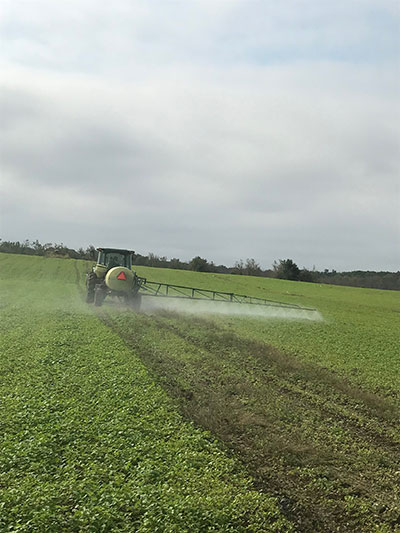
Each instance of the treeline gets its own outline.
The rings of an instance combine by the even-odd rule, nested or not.
[[[136,265],[216,273],[257,276],[315,283],[321,283],[368,288],[400,290],[400,271],[396,272],[355,271],[341,272],[326,269],[322,271],[301,269],[290,259],[274,261],[272,268],[263,270],[259,264],[252,258],[237,261],[233,267],[228,267],[224,265],[217,265],[213,262],[198,256],[186,262],[176,258],[169,259],[149,252],[148,256],[135,253],[132,264]],[[67,258],[90,260],[96,260],[97,252],[94,246],[90,244],[87,248],[71,249],[63,244],[49,243],[41,244],[38,240],[32,241],[26,240],[22,242],[4,241],[0,239],[0,252]]]
[[[49,257],[55,257],[79,259],[94,260],[97,258],[97,251],[93,245],[88,246],[86,249],[80,247],[77,251],[68,247],[63,244],[49,243],[41,244],[38,240],[32,241],[26,240],[22,242],[16,241],[4,241],[0,238],[0,252],[21,254],[28,255],[35,255]]]
[[[395,290],[400,290],[400,271],[396,272],[374,271],[361,271],[337,272],[333,269],[332,271],[317,272],[315,281],[321,283],[359,287]]]

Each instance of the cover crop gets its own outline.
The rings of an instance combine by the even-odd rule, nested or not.
[[[135,314],[112,302],[97,311],[83,303],[83,275],[89,264],[79,261],[0,254],[2,310],[1,402],[0,530],[25,531],[215,531],[390,532],[400,530],[399,328],[400,294],[393,292],[255,278],[138,267],[138,274],[154,280],[264,297],[318,308],[324,320],[315,321],[276,317],[263,318],[188,314],[161,309]]]

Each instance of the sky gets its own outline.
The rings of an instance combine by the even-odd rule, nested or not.
[[[70,247],[112,246],[186,260],[198,255],[218,264],[233,265],[238,259],[255,258],[263,268],[270,268],[274,260],[292,258],[301,268],[400,271],[400,5],[398,0],[171,0],[114,0],[108,3],[89,0],[0,0],[1,136],[0,237],[4,240],[35,240],[62,243]]]

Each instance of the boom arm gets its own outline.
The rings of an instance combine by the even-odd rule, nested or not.
[[[294,304],[284,303],[262,298],[254,297],[232,293],[217,291],[163,283],[147,281],[145,278],[140,278],[142,281],[140,292],[141,296],[147,296],[169,298],[174,298],[233,303],[267,306],[294,309],[298,309],[310,311],[316,311],[316,308],[309,308]]]

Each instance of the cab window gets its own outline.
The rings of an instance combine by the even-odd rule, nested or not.
[[[112,268],[116,266],[122,266],[126,267],[130,269],[131,267],[131,258],[130,254],[126,254],[120,253],[116,251],[115,252],[111,252],[99,251],[98,263],[104,265],[109,268]]]
[[[108,268],[112,268],[116,266],[126,266],[125,255],[115,252],[109,252],[111,253],[107,253],[105,259],[105,263]]]

